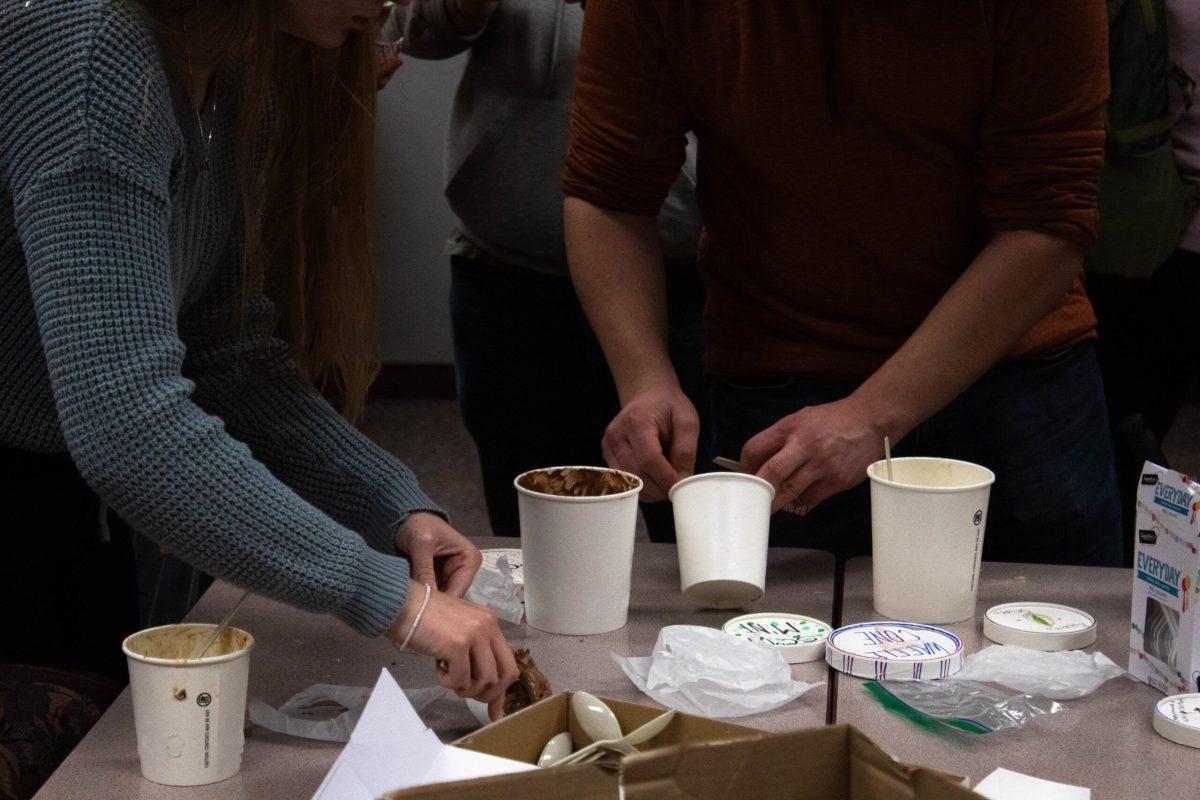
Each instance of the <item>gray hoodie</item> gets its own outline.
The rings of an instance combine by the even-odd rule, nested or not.
[[[447,243],[447,254],[486,255],[524,267],[564,275],[567,271],[562,216],[561,178],[569,135],[569,116],[584,13],[578,5],[556,0],[503,0],[480,32],[464,36],[447,15],[447,5],[455,0],[414,0],[409,6],[396,6],[382,36],[389,42],[404,34],[403,52],[419,59],[449,58],[469,48],[470,56],[455,96],[445,155],[445,194],[460,226]],[[688,159],[661,212],[660,229],[664,255],[669,258],[694,258],[700,225],[695,199],[694,147],[688,146]]]

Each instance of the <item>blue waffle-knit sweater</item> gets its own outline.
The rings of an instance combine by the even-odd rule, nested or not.
[[[394,621],[407,597],[409,566],[392,548],[396,525],[413,510],[441,511],[421,491],[411,471],[344,421],[302,378],[281,342],[270,335],[274,309],[264,297],[240,304],[244,243],[235,163],[233,90],[219,81],[203,128],[214,130],[207,171],[195,116],[179,82],[170,77],[148,21],[125,0],[0,0],[0,443],[32,451],[66,451],[99,497],[136,529],[209,574],[305,609],[335,614],[363,634],[378,635]],[[246,313],[243,324],[231,325],[233,307]]]

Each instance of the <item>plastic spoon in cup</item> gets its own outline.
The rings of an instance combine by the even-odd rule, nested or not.
[[[193,651],[187,660],[195,660],[201,658],[212,646],[219,638],[222,633],[230,624],[234,616],[251,593],[247,589],[224,618],[204,642],[202,646]]]

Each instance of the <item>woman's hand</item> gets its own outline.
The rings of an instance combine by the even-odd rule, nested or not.
[[[495,613],[491,609],[433,590],[428,604],[409,642],[408,649],[433,657],[437,664],[437,682],[461,696],[475,699],[488,705],[491,720],[499,719],[502,712],[505,690],[519,678],[514,653],[500,632]],[[399,646],[411,629],[425,595],[425,586],[414,580],[410,586],[408,601],[397,620],[385,635]]]
[[[389,48],[387,54],[381,53],[376,70],[376,76],[377,90],[383,90],[403,62],[398,50]]]
[[[380,13],[378,21],[379,51],[376,68],[376,76],[377,90],[383,90],[403,62],[400,53],[400,47],[403,42],[401,13],[397,7],[410,5],[411,0],[395,0],[384,5]]]
[[[394,541],[396,551],[410,561],[413,579],[459,599],[464,596],[482,562],[482,556],[474,545],[437,515],[425,512],[418,512],[409,515],[397,530]]]

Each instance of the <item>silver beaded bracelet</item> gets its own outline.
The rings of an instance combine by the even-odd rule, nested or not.
[[[404,651],[410,642],[422,618],[430,599],[431,593],[431,588],[430,584],[425,584],[425,592],[423,600],[417,613],[410,629],[402,642],[399,646],[399,650]]]

